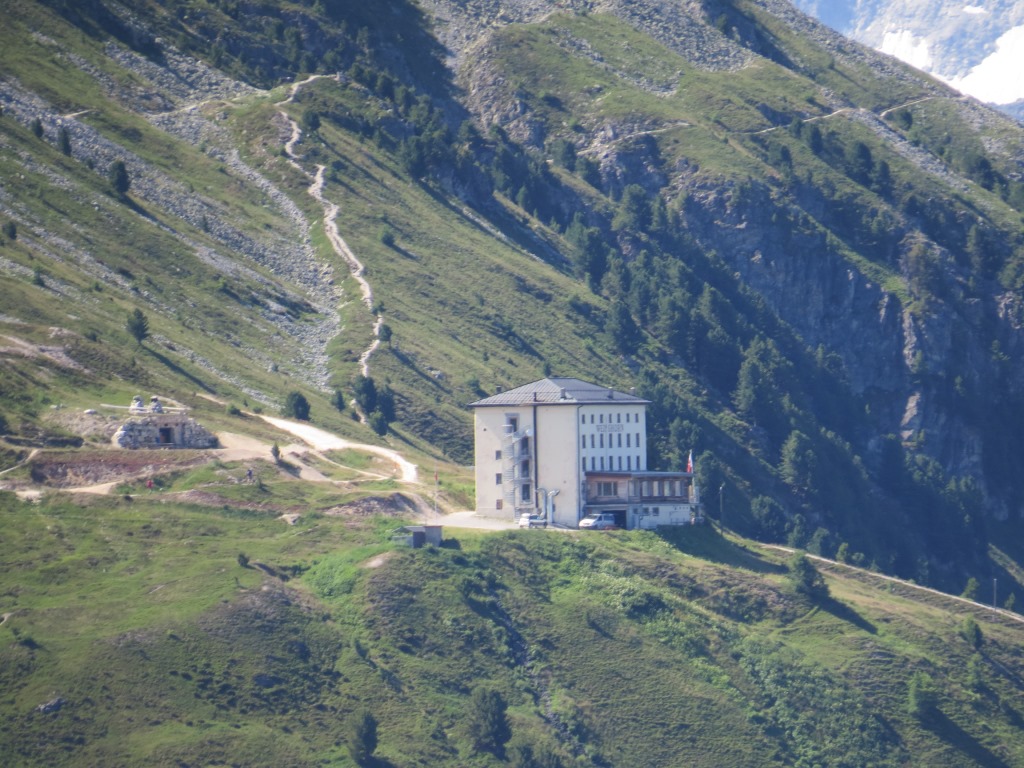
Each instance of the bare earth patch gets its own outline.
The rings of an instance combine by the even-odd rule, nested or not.
[[[327,509],[324,514],[334,516],[371,516],[375,515],[390,516],[417,517],[423,514],[424,508],[424,502],[417,496],[409,496],[399,493],[389,496],[371,496]]]

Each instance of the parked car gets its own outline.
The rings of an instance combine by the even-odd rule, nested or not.
[[[518,524],[520,528],[546,527],[547,523],[546,517],[542,514],[527,514],[525,513],[520,516]]]
[[[579,522],[578,527],[581,529],[591,529],[600,530],[615,529],[619,527],[614,514],[610,512],[592,512],[583,517]]]

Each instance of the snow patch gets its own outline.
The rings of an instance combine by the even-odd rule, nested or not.
[[[882,43],[879,49],[883,53],[891,55],[919,69],[927,71],[932,67],[932,61],[928,42],[925,38],[919,37],[909,30],[885,31]]]
[[[996,51],[988,56],[965,76],[945,80],[949,85],[984,102],[1002,105],[1009,104],[1024,98],[1024,24],[1013,28],[1004,34],[996,41]]]

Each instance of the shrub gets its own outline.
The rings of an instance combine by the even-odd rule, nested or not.
[[[17,227],[15,222],[11,221],[8,221],[3,224],[2,230],[5,237],[10,240],[13,241],[17,239]]]
[[[351,758],[356,764],[361,766],[369,764],[378,744],[377,727],[377,721],[368,710],[360,710],[352,714],[345,722],[343,732]]]
[[[789,563],[789,577],[796,592],[803,594],[814,599],[822,599],[828,597],[829,593],[828,587],[820,573],[806,555],[802,552],[795,552]]]
[[[533,743],[518,737],[509,744],[508,755],[509,763],[515,768],[563,768],[563,763],[560,756],[551,744],[545,742]]]
[[[302,117],[303,126],[305,130],[314,133],[318,131],[321,125],[321,121],[319,113],[314,110],[307,110],[303,112]]]
[[[125,163],[120,160],[116,160],[111,165],[108,171],[108,179],[115,193],[119,196],[123,197],[128,191],[130,187],[130,178]]]
[[[975,601],[977,598],[979,587],[979,583],[975,577],[970,577],[967,582],[961,596],[962,597],[969,600]]]
[[[388,428],[388,422],[383,413],[379,410],[375,410],[367,416],[367,423],[375,433],[381,436],[387,434]]]
[[[283,410],[284,416],[304,421],[308,421],[310,417],[310,405],[306,398],[299,391],[293,391],[288,393]]]
[[[343,413],[346,409],[346,403],[344,394],[340,389],[335,389],[331,398],[331,403],[338,411]]]
[[[908,698],[907,705],[909,714],[920,719],[926,717],[935,710],[938,700],[938,693],[933,680],[931,676],[924,672],[918,671],[911,677],[908,687]]]
[[[979,649],[983,642],[983,636],[982,631],[975,619],[970,616],[966,616],[960,626],[959,631],[961,636],[973,649]]]
[[[65,155],[69,157],[72,153],[72,150],[69,133],[66,128],[62,126],[59,130],[57,142],[59,150]]]
[[[354,397],[358,405],[365,413],[369,413],[375,410],[377,406],[377,392],[374,380],[370,377],[360,375],[357,378],[353,387]]]
[[[507,704],[499,691],[483,687],[477,687],[472,691],[466,721],[467,733],[475,751],[487,751],[500,757],[505,745],[512,735],[507,715]]]

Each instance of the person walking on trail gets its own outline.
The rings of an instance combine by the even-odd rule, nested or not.
[[[154,486],[154,483],[152,478],[148,478],[146,484],[147,489],[152,490]]]
[[[253,481],[253,470],[250,466],[247,470],[246,478],[247,476],[247,482],[252,483]]]

